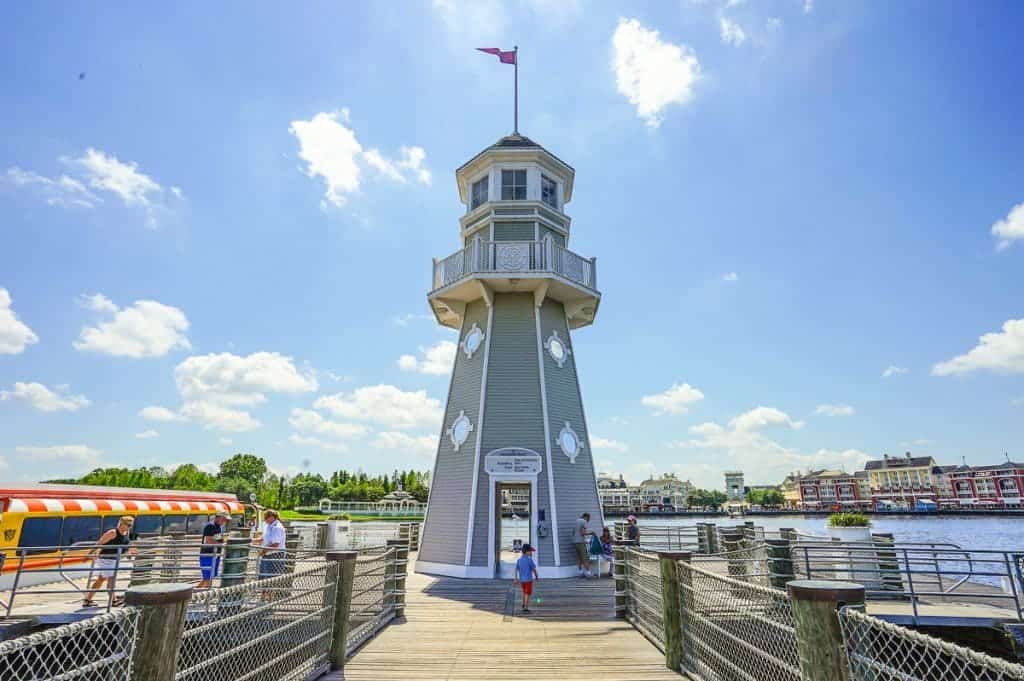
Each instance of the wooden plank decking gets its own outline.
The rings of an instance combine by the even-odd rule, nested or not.
[[[519,592],[511,592],[511,581],[440,578],[409,574],[405,618],[394,622],[354,654],[344,669],[323,678],[350,681],[380,681],[385,678],[406,681],[509,679],[550,680],[653,681],[682,679],[665,667],[664,656],[625,621],[615,619],[612,579],[578,580],[543,580],[537,583],[534,596],[541,602],[532,606],[530,615],[519,614]],[[509,614],[510,593],[515,603],[515,615]]]

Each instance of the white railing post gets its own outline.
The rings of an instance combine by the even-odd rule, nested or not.
[[[597,260],[596,256],[591,258],[590,262],[591,264],[590,271],[589,284],[590,288],[596,289],[596,260]]]

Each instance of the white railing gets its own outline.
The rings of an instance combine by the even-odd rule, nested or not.
[[[477,239],[464,248],[443,259],[434,261],[433,285],[434,291],[475,273],[514,273],[551,272],[592,289],[596,289],[596,259],[588,259],[562,247],[549,238],[538,241],[488,241]]]

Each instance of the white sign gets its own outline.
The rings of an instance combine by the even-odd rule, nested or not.
[[[541,470],[541,456],[532,450],[517,448],[505,448],[491,452],[485,456],[485,472],[491,475],[509,474],[516,475],[538,475]]]

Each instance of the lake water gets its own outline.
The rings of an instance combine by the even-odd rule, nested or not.
[[[1024,551],[1024,518],[982,516],[871,515],[872,532],[891,532],[899,543],[954,543],[966,549]],[[747,516],[739,520],[720,516],[669,516],[653,518],[647,515],[638,519],[639,526],[692,526],[699,522],[710,522],[725,526],[736,526],[748,520],[772,533],[783,527],[794,528],[807,534],[826,535],[827,516],[790,515]],[[503,521],[503,538],[510,544],[509,537],[520,536],[526,538],[527,529],[525,519],[517,522],[505,517]],[[618,518],[609,518],[606,524],[610,527]],[[591,529],[598,530],[594,522]]]

